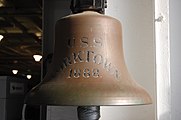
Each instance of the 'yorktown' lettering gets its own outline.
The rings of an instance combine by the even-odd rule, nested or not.
[[[88,63],[92,62],[98,65],[102,65],[103,68],[108,72],[113,75],[114,75],[115,78],[118,79],[120,78],[120,73],[118,69],[110,62],[109,62],[107,58],[103,57],[102,55],[95,52],[95,51],[88,50],[86,51],[80,51],[71,53],[70,55],[64,58],[62,63],[59,69],[63,71],[68,66],[79,63]],[[70,69],[68,74],[68,78],[74,77],[75,78],[80,78],[78,77],[83,76],[84,78],[88,78],[92,76],[92,77],[96,78],[100,77],[99,72],[100,72],[99,69],[95,68],[91,69],[87,68],[82,69],[84,70],[78,69]]]

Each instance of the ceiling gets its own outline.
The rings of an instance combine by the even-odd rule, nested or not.
[[[32,55],[37,54],[41,55],[42,53],[42,47],[41,49],[42,43],[42,0],[0,0],[0,35],[3,35],[4,37],[0,42],[0,75],[13,75],[12,70],[17,68],[18,72],[17,76],[25,76],[28,74],[32,75],[32,79],[35,78],[40,77],[41,69],[41,62],[43,61],[37,62],[36,63]]]

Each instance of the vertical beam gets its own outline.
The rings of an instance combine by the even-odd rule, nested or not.
[[[45,12],[44,6],[45,8],[45,0],[42,0],[42,9],[43,7],[42,14],[42,32],[43,30],[42,39],[42,48],[43,52],[42,50],[43,56],[43,64],[41,66],[41,82],[45,76],[46,75],[42,73],[44,73],[44,71],[48,70],[45,68],[44,68],[44,64],[47,64],[45,63],[44,62],[45,56],[44,55],[44,51],[45,47],[44,49],[45,39],[45,38],[44,34],[45,36],[44,32],[45,32],[43,28],[44,26],[44,20],[45,22],[44,18]],[[47,116],[46,118],[47,114],[47,106],[43,105],[40,105],[40,120],[47,120]],[[45,69],[46,69],[47,70],[43,70]]]
[[[46,120],[47,110],[47,106],[45,105],[41,105],[40,108],[40,120]]]
[[[169,0],[155,0],[155,24],[156,48],[156,70],[157,76],[156,74],[157,84],[157,120],[171,120],[171,93],[170,74],[170,45],[169,26]]]

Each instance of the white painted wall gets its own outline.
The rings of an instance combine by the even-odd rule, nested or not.
[[[181,1],[179,0],[170,0],[170,33],[171,51],[171,87],[172,85],[171,91],[172,95],[171,93],[171,120],[180,120],[181,118],[181,86],[180,88],[181,84],[181,48],[181,12],[180,14],[181,8]]]
[[[114,17],[118,19],[122,22],[123,30],[123,37],[125,57],[126,62],[129,70],[135,80],[140,84],[145,87],[152,97],[153,99],[153,104],[144,106],[128,106],[130,107],[122,106],[107,106],[101,107],[101,116],[102,116],[100,120],[155,120],[155,56],[154,33],[154,0],[108,0],[108,7],[106,11],[106,14]],[[45,18],[44,33],[45,37],[44,44],[44,55],[46,55],[52,51],[53,39],[53,34],[55,21],[61,17],[69,13],[69,1],[65,0],[45,0]],[[76,107],[62,107],[58,106],[54,107],[50,106],[49,105],[47,115],[47,120],[76,120]]]

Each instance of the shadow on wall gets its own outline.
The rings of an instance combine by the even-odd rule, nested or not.
[[[47,109],[47,120],[78,120],[77,115],[77,107],[73,106],[75,107],[69,106],[64,107],[66,106],[48,106]]]

